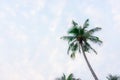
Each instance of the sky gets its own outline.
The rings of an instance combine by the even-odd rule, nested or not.
[[[120,75],[120,61],[119,63],[120,57],[120,46],[119,48],[120,42],[120,5],[119,6],[120,0],[0,0],[0,80],[53,80],[57,77],[61,77],[64,72],[67,76],[72,72],[76,78],[80,78],[83,80],[94,80],[84,59],[82,54],[78,53],[75,59],[73,61],[67,53],[68,43],[60,39],[60,37],[67,34],[67,30],[72,26],[71,21],[74,20],[80,25],[82,25],[86,19],[90,20],[90,24],[89,28],[100,27],[103,29],[95,35],[99,36],[103,42],[102,46],[92,45],[98,53],[97,55],[93,53],[86,53],[91,65],[96,73],[100,80],[106,80],[106,76],[109,74]]]

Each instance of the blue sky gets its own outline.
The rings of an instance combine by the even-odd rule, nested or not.
[[[86,64],[82,55],[83,54],[76,54],[78,55],[75,60],[73,60],[66,54],[68,45],[66,44],[68,43],[60,39],[61,36],[66,35],[67,30],[71,27],[71,21],[74,20],[80,24],[81,26],[88,17],[90,20],[90,28],[92,28],[98,26],[102,28],[102,32],[101,30],[97,35],[103,40],[104,44],[101,46],[92,45],[94,46],[98,52],[98,56],[89,52],[87,56],[93,68],[100,79],[101,80],[105,80],[106,76],[111,73],[112,74],[119,74],[120,76],[120,68],[119,70],[120,64],[119,59],[120,53],[120,47],[119,49],[120,41],[120,21],[120,7],[119,5],[120,1],[118,0],[0,0],[0,80],[53,80],[57,77],[61,76],[63,73],[67,74],[74,73],[75,77],[79,77],[83,79],[84,80],[93,80],[93,78]]]

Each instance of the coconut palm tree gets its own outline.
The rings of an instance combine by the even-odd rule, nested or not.
[[[78,23],[77,23],[74,21],[72,21],[73,26],[68,31],[68,36],[65,36],[61,37],[61,39],[66,40],[67,40],[69,45],[67,53],[71,56],[70,57],[74,59],[75,57],[76,52],[77,50],[81,53],[82,51],[85,60],[93,76],[95,80],[98,80],[98,77],[96,75],[89,62],[86,55],[86,52],[90,52],[91,49],[94,53],[98,54],[97,53],[94,48],[93,49],[89,42],[91,42],[96,43],[100,45],[102,42],[99,38],[100,37],[94,36],[94,33],[101,30],[101,28],[97,27],[94,28],[89,30],[87,29],[89,25],[89,19],[88,19],[84,22],[83,26],[79,26]],[[69,53],[71,50],[71,54]]]
[[[120,76],[112,75],[111,74],[106,78],[109,80],[120,80]]]
[[[74,78],[74,75],[71,73],[67,78],[65,74],[62,74],[64,75],[60,78],[55,79],[57,80],[81,80],[79,79]]]

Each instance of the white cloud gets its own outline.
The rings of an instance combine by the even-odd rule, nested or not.
[[[50,8],[50,9],[55,16],[60,17],[62,15],[63,11],[64,8],[66,3],[67,3],[67,0],[62,1],[64,0],[60,1],[59,1],[56,3],[52,2],[54,3]]]
[[[0,19],[4,18],[6,16],[5,12],[1,11],[0,12]]]
[[[7,5],[5,6],[5,10],[9,15],[14,16],[18,15],[16,13],[16,12],[11,6]]]
[[[36,11],[35,10],[31,10],[30,13],[33,17],[34,16],[36,15]]]
[[[119,23],[120,19],[120,15],[118,14],[119,15],[114,15],[113,19],[114,21],[114,25],[117,31],[119,30],[120,33],[120,21]],[[120,13],[120,12],[119,11],[119,13]]]
[[[17,12],[18,11],[21,15],[27,19],[31,18],[32,17],[36,16],[37,12],[38,14],[39,12],[40,11],[44,8],[45,4],[45,0],[33,0],[35,1],[29,0],[22,0],[22,2],[20,3],[15,4],[15,8]],[[23,8],[24,8],[24,9],[23,10]]]
[[[120,21],[120,15],[115,15],[114,18],[115,21]]]
[[[0,71],[1,71],[0,75],[2,75],[0,78],[2,80],[45,80],[43,76],[38,70],[31,67],[30,65],[26,64],[27,65],[23,64],[22,64],[16,61],[16,64],[15,65],[9,64],[5,64],[4,62],[1,66],[0,64]],[[30,64],[33,65],[35,64]],[[18,64],[20,65],[17,65]]]
[[[69,28],[71,28],[72,24],[72,20],[76,21],[76,19],[72,16],[74,15],[67,14],[70,16],[68,16],[66,21],[68,29]]]
[[[48,80],[54,80],[56,78],[59,77],[58,75],[60,74],[66,73],[68,71],[68,68],[70,70],[71,69],[71,65],[65,64],[68,63],[67,61],[68,61],[68,59],[65,59],[65,55],[64,54],[63,55],[61,51],[60,52],[58,48],[54,48],[53,50],[50,51],[51,53],[48,59],[49,60],[49,63],[50,65],[49,66],[52,69],[50,70],[51,72],[50,72],[50,75],[49,75]],[[72,66],[74,66],[73,64]],[[67,62],[65,63],[65,62]],[[64,59],[65,59],[65,60]],[[63,61],[64,60],[64,61]],[[46,79],[47,79],[47,78]]]
[[[8,28],[7,35],[10,36],[12,37],[10,38],[17,40],[19,42],[27,42],[28,38],[28,35],[23,32],[24,31],[19,30],[15,23],[13,23],[9,25],[9,30]]]
[[[119,28],[120,24],[120,21],[119,23],[120,19],[120,5],[119,7],[120,0],[109,0],[111,1],[107,1],[110,3],[113,16],[114,26],[114,27],[117,29],[115,30],[120,32],[120,26]]]
[[[45,0],[37,0],[36,3],[37,4],[36,7],[37,7],[36,10],[38,10],[38,11],[44,8],[45,4]]]
[[[118,14],[120,11],[120,6],[119,5],[120,1],[118,0],[108,0],[109,4],[110,3],[113,15],[114,14]]]
[[[49,42],[50,38],[49,40],[49,37],[45,37],[41,39],[43,40],[39,42],[42,42],[42,45],[47,46]]]
[[[2,37],[0,37],[0,44],[4,44],[5,43],[5,39]]]
[[[39,31],[41,29],[43,30],[48,28],[51,32],[54,32],[56,36],[59,33],[55,32],[57,29],[57,27],[59,24],[60,19],[63,17],[62,14],[65,6],[66,6],[67,0],[65,0],[48,3],[49,10],[48,9],[45,5],[46,0],[34,0],[36,1],[30,0],[23,0],[18,2],[21,2],[14,5],[16,7],[9,6],[9,5],[5,7],[3,11],[0,12],[0,18],[4,18],[5,20],[6,15],[10,13],[10,16],[14,16],[19,17],[16,13],[17,11],[20,15],[24,16],[22,18],[30,19],[28,22],[28,20],[26,21],[25,19],[24,25],[27,25],[25,26],[18,26],[22,24],[21,23],[18,19],[20,18],[16,18],[16,22],[19,24],[13,23],[15,22],[9,24],[5,21],[6,25],[2,26],[6,29],[3,30],[4,34],[3,35],[1,31],[2,36],[6,35],[5,36],[5,38],[0,36],[0,44],[4,44],[7,41],[15,40],[18,44],[20,42],[24,43],[28,42],[29,44],[25,44],[25,46],[23,45],[22,47],[20,46],[16,48],[11,45],[10,49],[13,49],[11,50],[7,50],[14,54],[11,54],[7,53],[3,55],[2,49],[0,49],[1,55],[0,53],[1,58],[0,59],[0,75],[2,75],[0,78],[2,80],[54,80],[59,74],[66,73],[70,74],[71,72],[74,73],[78,73],[81,77],[82,78],[86,80],[89,78],[90,73],[86,63],[84,60],[83,56],[78,54],[77,55],[76,59],[73,61],[66,53],[66,51],[64,55],[64,50],[61,49],[67,47],[63,46],[60,50],[59,44],[60,46],[62,45],[59,40],[60,40],[58,36],[58,38],[54,38],[55,42],[55,44],[52,39],[51,41],[51,36],[50,34],[46,36],[42,35],[38,36],[40,40],[34,40],[39,42],[34,42],[37,44],[32,43],[29,43],[29,38],[29,37],[34,38],[32,34],[32,36],[27,34],[27,32],[35,33],[34,34],[35,36],[40,35],[35,31]],[[90,54],[87,55],[89,60],[90,60],[91,64],[95,70],[96,73],[96,71],[100,73],[100,76],[103,76],[102,73],[104,74],[110,71],[115,71],[117,67],[117,64],[116,66],[112,66],[113,69],[107,69],[112,65],[107,63],[114,63],[115,59],[118,59],[118,55],[116,58],[114,55],[109,55],[106,57],[106,52],[100,52],[99,50],[98,55]],[[97,20],[104,19],[103,13],[96,7],[98,6],[88,6],[85,11],[85,12],[88,16],[93,17]],[[112,8],[112,13],[114,17],[115,25],[119,26],[120,17],[119,13],[119,1],[117,0],[111,0]],[[36,27],[30,31],[29,26],[29,24],[28,26],[31,17],[34,18],[35,16],[35,20],[41,20],[45,23],[49,23],[51,24],[43,29],[40,27],[41,25],[37,28]],[[37,14],[38,13],[42,10],[45,8],[45,11],[52,11],[49,13],[56,17],[51,19],[51,16],[45,12],[45,15],[43,10],[42,14],[43,16],[41,16],[41,12],[39,15],[42,17],[38,18],[40,17],[36,18]],[[67,14],[69,15],[66,21],[68,23],[68,27],[72,26],[71,25],[71,22],[73,18],[73,14]],[[105,71],[101,68],[104,64],[104,67]],[[12,55],[13,57],[6,55],[7,54]],[[70,1],[67,5],[72,4]],[[11,3],[7,3],[10,4],[14,4],[13,2]],[[6,40],[5,41],[6,36],[8,40]],[[31,23],[35,24],[34,21]],[[55,37],[53,34],[52,38]],[[4,48],[6,50],[6,45]],[[98,69],[102,69],[103,70],[98,70]],[[104,72],[99,72],[99,71],[103,71]],[[76,16],[80,16],[78,15],[76,14]],[[9,20],[13,20],[12,18]],[[53,45],[58,45],[58,48],[57,46]],[[71,10],[73,10],[72,7]],[[1,27],[1,29],[2,32],[2,28]],[[104,60],[108,59],[107,60],[107,61]],[[15,60],[14,61],[14,62],[11,61]],[[17,43],[12,43],[15,44]],[[17,53],[22,53],[20,54]]]
[[[22,12],[21,15],[27,19],[29,19],[31,17],[29,13],[27,12]]]
[[[73,61],[69,60],[71,61],[68,61],[67,66],[67,72],[68,74],[74,72],[72,71],[76,71],[75,70],[78,65],[76,65]]]
[[[20,63],[25,64],[31,64],[29,63],[30,59],[30,49],[24,47],[22,50],[22,55],[21,53],[22,57],[20,61]]]
[[[92,5],[89,5],[85,10],[85,14],[86,14],[91,17],[92,17],[97,20],[98,20],[98,21],[103,19],[104,17],[103,13],[101,12],[103,11],[99,11],[101,10],[96,7]]]
[[[48,16],[47,15],[43,15],[42,14],[41,19],[43,22],[43,23],[47,24],[45,23],[48,23]]]
[[[27,42],[28,38],[28,36],[27,35],[23,33],[20,33],[16,35],[16,39],[20,41]]]
[[[59,22],[59,18],[54,20],[53,20],[50,25],[50,30],[51,32],[55,32],[55,31],[57,27]]]
[[[68,0],[64,0],[64,1],[57,2],[56,4],[51,6],[50,9],[52,12],[56,17],[55,20],[54,18],[50,25],[50,30],[51,32],[55,32],[56,29],[58,25],[62,15],[63,11],[64,8],[67,1]]]
[[[40,75],[42,74],[36,73],[34,79],[32,80],[45,80],[44,77],[45,76]]]
[[[12,68],[14,67],[9,64],[7,64],[3,63],[0,68],[1,73],[2,72],[1,76],[2,75],[0,78],[2,80],[9,80],[7,79],[12,80],[20,80],[20,77],[18,73],[17,74],[14,68]]]
[[[47,1],[43,0],[36,0],[36,2],[35,0],[33,4],[34,8],[35,9],[31,10],[31,15],[35,15],[36,13],[40,11],[45,7],[45,2]]]

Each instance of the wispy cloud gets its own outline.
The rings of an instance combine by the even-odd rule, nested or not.
[[[114,26],[117,30],[118,32],[118,29],[120,33],[119,25],[120,27],[119,19],[120,21],[120,6],[119,5],[120,1],[118,0],[111,0],[109,1],[108,1],[111,6],[111,8],[113,16]]]
[[[119,25],[120,17],[120,11],[119,0],[108,0],[98,2],[98,0],[92,0],[88,2],[88,0],[80,1],[73,1],[63,0],[59,1],[51,0],[52,1],[44,0],[17,0],[19,1],[12,0],[10,1],[6,0],[2,0],[0,4],[0,39],[0,80],[52,80],[60,76],[64,73],[68,74],[73,73],[77,76],[85,80],[92,79],[93,79],[82,55],[83,54],[77,54],[76,59],[72,60],[66,52],[67,50],[67,42],[62,42],[64,41],[60,40],[61,34],[67,34],[62,32],[64,31],[62,30],[67,31],[67,28],[71,27],[71,21],[74,20],[78,22],[79,24],[79,20],[82,22],[86,16],[95,22],[95,25],[97,21],[98,23],[103,25],[102,27],[104,32],[100,36],[104,36],[104,43],[105,43],[102,47],[102,49],[97,47],[95,47],[98,51],[98,55],[96,55],[88,53],[87,57],[88,55],[89,60],[95,71],[99,76],[101,80],[105,78],[109,72],[116,73],[114,72],[119,73],[119,65],[118,61],[119,57],[119,47],[117,41],[119,41],[120,40],[118,36],[116,35],[120,35],[117,32],[119,28],[120,24]],[[113,26],[109,24],[113,24],[115,28],[114,32],[109,32],[113,30]],[[107,8],[103,10],[103,9],[107,4]],[[108,16],[113,17],[108,19],[107,19]],[[114,63],[116,65],[112,66],[110,65]],[[99,3],[100,4],[98,5],[95,3]],[[111,18],[111,23],[107,21],[110,21]],[[90,23],[94,24],[92,22],[92,21]],[[97,26],[99,26],[98,24],[97,22]],[[110,39],[108,39],[109,37],[110,35]],[[109,66],[111,66],[110,70]]]

